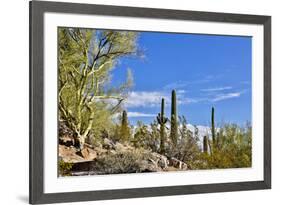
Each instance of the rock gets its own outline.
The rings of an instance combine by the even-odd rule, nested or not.
[[[82,157],[76,154],[77,150],[73,147],[68,147],[64,145],[59,145],[59,159],[65,161],[63,162],[72,163],[83,161],[84,161],[86,160]]]
[[[187,164],[173,157],[172,157],[169,162],[169,165],[179,169],[180,170],[186,170],[187,168]]]
[[[114,147],[117,152],[121,152],[126,150],[126,147],[122,144],[118,142],[117,142]]]
[[[108,151],[108,150],[101,147],[95,147],[94,150],[97,154],[99,156],[107,153]]]
[[[168,160],[166,156],[156,153],[152,153],[152,154],[155,159],[156,164],[157,162],[157,166],[161,168],[162,169],[166,169],[168,166]]]
[[[104,138],[103,146],[101,146],[105,149],[113,149],[115,146],[115,144],[113,143],[114,142],[107,138]]]
[[[68,135],[64,135],[60,137],[59,138],[59,143],[60,145],[64,145],[70,147],[70,146],[74,146],[75,142],[74,138]]]
[[[159,172],[163,170],[159,167],[158,168],[157,162],[152,159],[148,159],[150,160],[142,160],[139,165],[140,167],[141,172]]]
[[[89,148],[85,147],[87,148],[83,148],[78,154],[82,156],[84,159],[88,160],[92,160],[96,158],[97,156],[97,154],[93,149]]]

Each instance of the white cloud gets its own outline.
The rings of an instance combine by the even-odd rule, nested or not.
[[[222,91],[232,89],[232,87],[230,86],[226,86],[224,87],[217,87],[211,88],[201,89],[201,91],[205,92],[209,92]]]
[[[163,98],[165,99],[165,103],[168,107],[169,106],[171,102],[171,94],[170,92],[156,91],[132,91],[134,92],[130,92],[127,98],[124,102],[125,107],[129,108],[138,107],[160,107],[161,103],[161,99]],[[177,98],[178,104],[186,104],[193,103],[197,102],[197,99],[187,98],[189,97],[184,96],[184,89],[179,92],[177,90]]]
[[[160,107],[161,103],[161,99],[164,98],[166,106],[169,107],[171,103],[171,94],[170,92],[162,91],[133,91],[128,94],[128,98],[124,100],[124,106],[127,108],[132,108],[141,107],[145,108]],[[215,93],[209,93],[212,95],[197,97],[186,97],[185,92],[179,91],[177,91],[177,101],[178,105],[185,105],[193,103],[208,102],[216,102],[229,99],[234,98],[240,97],[242,93],[247,92],[245,91],[235,92],[223,93],[219,93],[213,92]],[[216,88],[216,91],[225,91],[221,88]],[[230,89],[230,87],[224,87],[225,90]],[[133,112],[132,115],[134,114]]]
[[[137,112],[128,112],[128,117],[154,117],[157,115],[153,114],[145,113]]]
[[[175,82],[168,84],[165,86],[164,85],[164,89],[177,89],[182,88],[187,86],[189,84],[187,82],[179,81],[180,82]]]
[[[169,95],[163,92],[153,91],[152,92],[146,91],[134,91],[129,93],[128,97],[124,102],[126,107],[153,107],[160,106],[161,102],[162,97],[163,98],[167,101],[169,101]]]
[[[177,90],[178,95],[179,94],[183,94],[186,93],[186,90]]]
[[[216,102],[228,99],[240,97],[241,93],[242,92],[235,92],[231,93],[221,94],[216,96],[214,96],[216,97],[211,100],[211,101]]]

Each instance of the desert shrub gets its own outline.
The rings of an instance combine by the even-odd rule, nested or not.
[[[153,121],[150,125],[151,130],[150,131],[150,137],[148,138],[148,142],[147,144],[150,149],[154,152],[159,152],[159,153],[161,152],[160,147],[160,130],[158,126],[158,123],[155,121]],[[167,135],[164,136],[167,137]]]
[[[59,160],[59,175],[62,176],[69,176],[70,174],[70,172],[73,166],[73,163],[65,162],[63,160]]]
[[[220,128],[220,133],[217,133],[217,138],[216,143],[212,145],[211,154],[202,154],[203,163],[201,163],[202,167],[201,168],[209,169],[220,168],[234,168],[251,167],[252,161],[252,145],[251,126],[247,125],[244,129],[235,124],[227,124]]]
[[[133,145],[138,148],[142,148],[147,149],[154,152],[159,152],[160,138],[160,131],[158,127],[158,125],[155,121],[149,125],[146,125],[141,122],[137,122],[137,127],[135,131],[134,137],[132,140]]]
[[[111,131],[109,137],[109,138],[115,142],[129,143],[131,141],[132,137],[132,126],[131,126],[128,118],[127,113],[124,109],[119,115],[114,125],[115,126],[111,126]]]
[[[198,146],[199,141],[198,134],[198,130],[195,129],[195,133],[193,134],[187,127],[187,122],[184,116],[180,117],[179,118],[179,126],[178,124],[179,136],[176,146],[171,145],[167,147],[167,151],[166,155],[170,158],[172,157],[177,158],[177,159],[186,163],[189,169],[197,169],[199,165],[198,164],[200,160],[201,155],[201,151],[199,145]]]
[[[133,143],[135,147],[139,148],[140,147],[144,148],[148,148],[148,141],[150,137],[150,133],[148,129],[148,126],[139,121],[138,120],[137,125],[135,132],[133,140],[132,138],[132,143]]]
[[[116,153],[110,153],[101,157],[99,157],[96,161],[95,166],[95,170],[96,170],[100,173],[104,174],[108,174],[129,173],[138,173],[143,171],[145,167],[144,165],[151,156],[151,154],[143,149],[134,149],[136,150],[128,151],[124,151]]]

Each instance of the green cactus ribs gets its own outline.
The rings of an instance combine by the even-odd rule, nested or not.
[[[214,111],[215,113],[214,107],[212,107],[211,116],[211,127],[212,137],[213,145],[217,144],[216,143],[216,135],[215,126]]]
[[[164,98],[162,98],[161,103],[161,113],[158,113],[157,120],[158,124],[160,124],[160,153],[164,153],[165,151],[165,124],[167,123],[168,119],[167,117],[166,119],[164,112],[165,106],[165,102]]]
[[[175,147],[177,144],[178,133],[177,110],[176,95],[176,91],[174,90],[172,90],[171,103],[171,126],[170,137],[173,144]]]

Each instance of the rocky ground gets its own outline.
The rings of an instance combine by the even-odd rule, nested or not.
[[[138,149],[127,144],[122,144],[118,142],[114,142],[107,138],[104,138],[102,143],[94,147],[86,143],[82,151],[78,151],[73,145],[74,140],[69,137],[64,137],[59,139],[59,161],[70,165],[67,175],[74,176],[89,175],[106,174],[129,173],[152,172],[187,170],[187,166],[185,163],[174,158],[169,159],[165,156],[158,153],[143,149]]]

